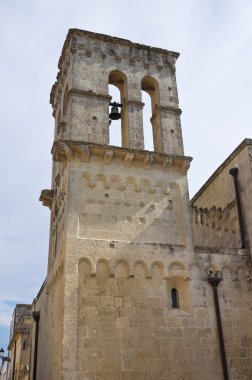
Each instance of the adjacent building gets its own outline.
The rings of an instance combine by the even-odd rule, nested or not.
[[[13,314],[13,318],[11,324],[10,339],[9,348],[8,346],[10,363],[9,368],[9,379],[15,380],[18,379],[29,380],[30,360],[31,351],[30,349],[32,322],[32,305],[24,304],[17,304],[14,310]]]

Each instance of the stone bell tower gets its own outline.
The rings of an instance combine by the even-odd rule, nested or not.
[[[55,119],[55,139],[52,150],[53,160],[52,190],[42,190],[41,199],[51,210],[50,248],[44,305],[40,318],[40,345],[46,344],[48,348],[45,353],[37,349],[43,357],[38,362],[37,375],[39,379],[103,379],[167,379],[172,373],[174,360],[179,363],[170,350],[182,346],[176,334],[177,316],[187,316],[192,307],[188,267],[191,262],[193,249],[186,174],[192,158],[184,156],[175,72],[175,65],[178,53],[134,43],[127,40],[71,28],[68,33],[59,62],[59,72],[51,93],[51,102]],[[109,145],[109,104],[111,100],[108,91],[109,83],[119,88],[121,99],[114,99],[121,103],[121,131],[122,143],[120,147]],[[144,151],[142,90],[150,94],[152,113],[151,117],[154,151]]]

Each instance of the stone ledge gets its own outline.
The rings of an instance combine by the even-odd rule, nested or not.
[[[75,96],[88,98],[93,99],[104,100],[102,101],[110,102],[112,98],[111,96],[107,94],[103,94],[95,93],[92,91],[87,91],[73,88],[68,91],[69,96]]]
[[[136,150],[108,145],[106,146],[98,144],[88,143],[70,140],[63,140],[61,141],[55,141],[53,145],[51,153],[52,153],[54,161],[65,163],[69,160],[75,159],[79,159],[83,161],[90,161],[92,156],[99,156],[103,159],[105,164],[109,164],[116,158],[121,159],[124,165],[127,166],[141,163],[141,166],[146,170],[150,170],[153,165],[158,165],[164,171],[168,171],[172,168],[179,170],[182,174],[186,174],[190,166],[192,159],[191,157],[185,156],[171,155],[143,150]],[[86,160],[81,159],[84,151],[85,151]],[[108,161],[108,156],[110,157]]]
[[[196,253],[215,254],[220,254],[225,255],[223,254],[230,255],[236,255],[245,256],[249,255],[249,253],[248,249],[233,248],[221,247],[213,247],[199,246],[195,246],[195,251]]]

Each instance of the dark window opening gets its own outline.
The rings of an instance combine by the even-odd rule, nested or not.
[[[176,288],[173,288],[171,291],[172,304],[172,308],[179,308],[178,296],[178,292]]]

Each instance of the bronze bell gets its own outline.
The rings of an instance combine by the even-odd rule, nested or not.
[[[118,109],[118,106],[116,102],[115,102],[110,105],[112,105],[111,112],[109,115],[109,118],[112,120],[117,120],[121,119],[121,115]]]

